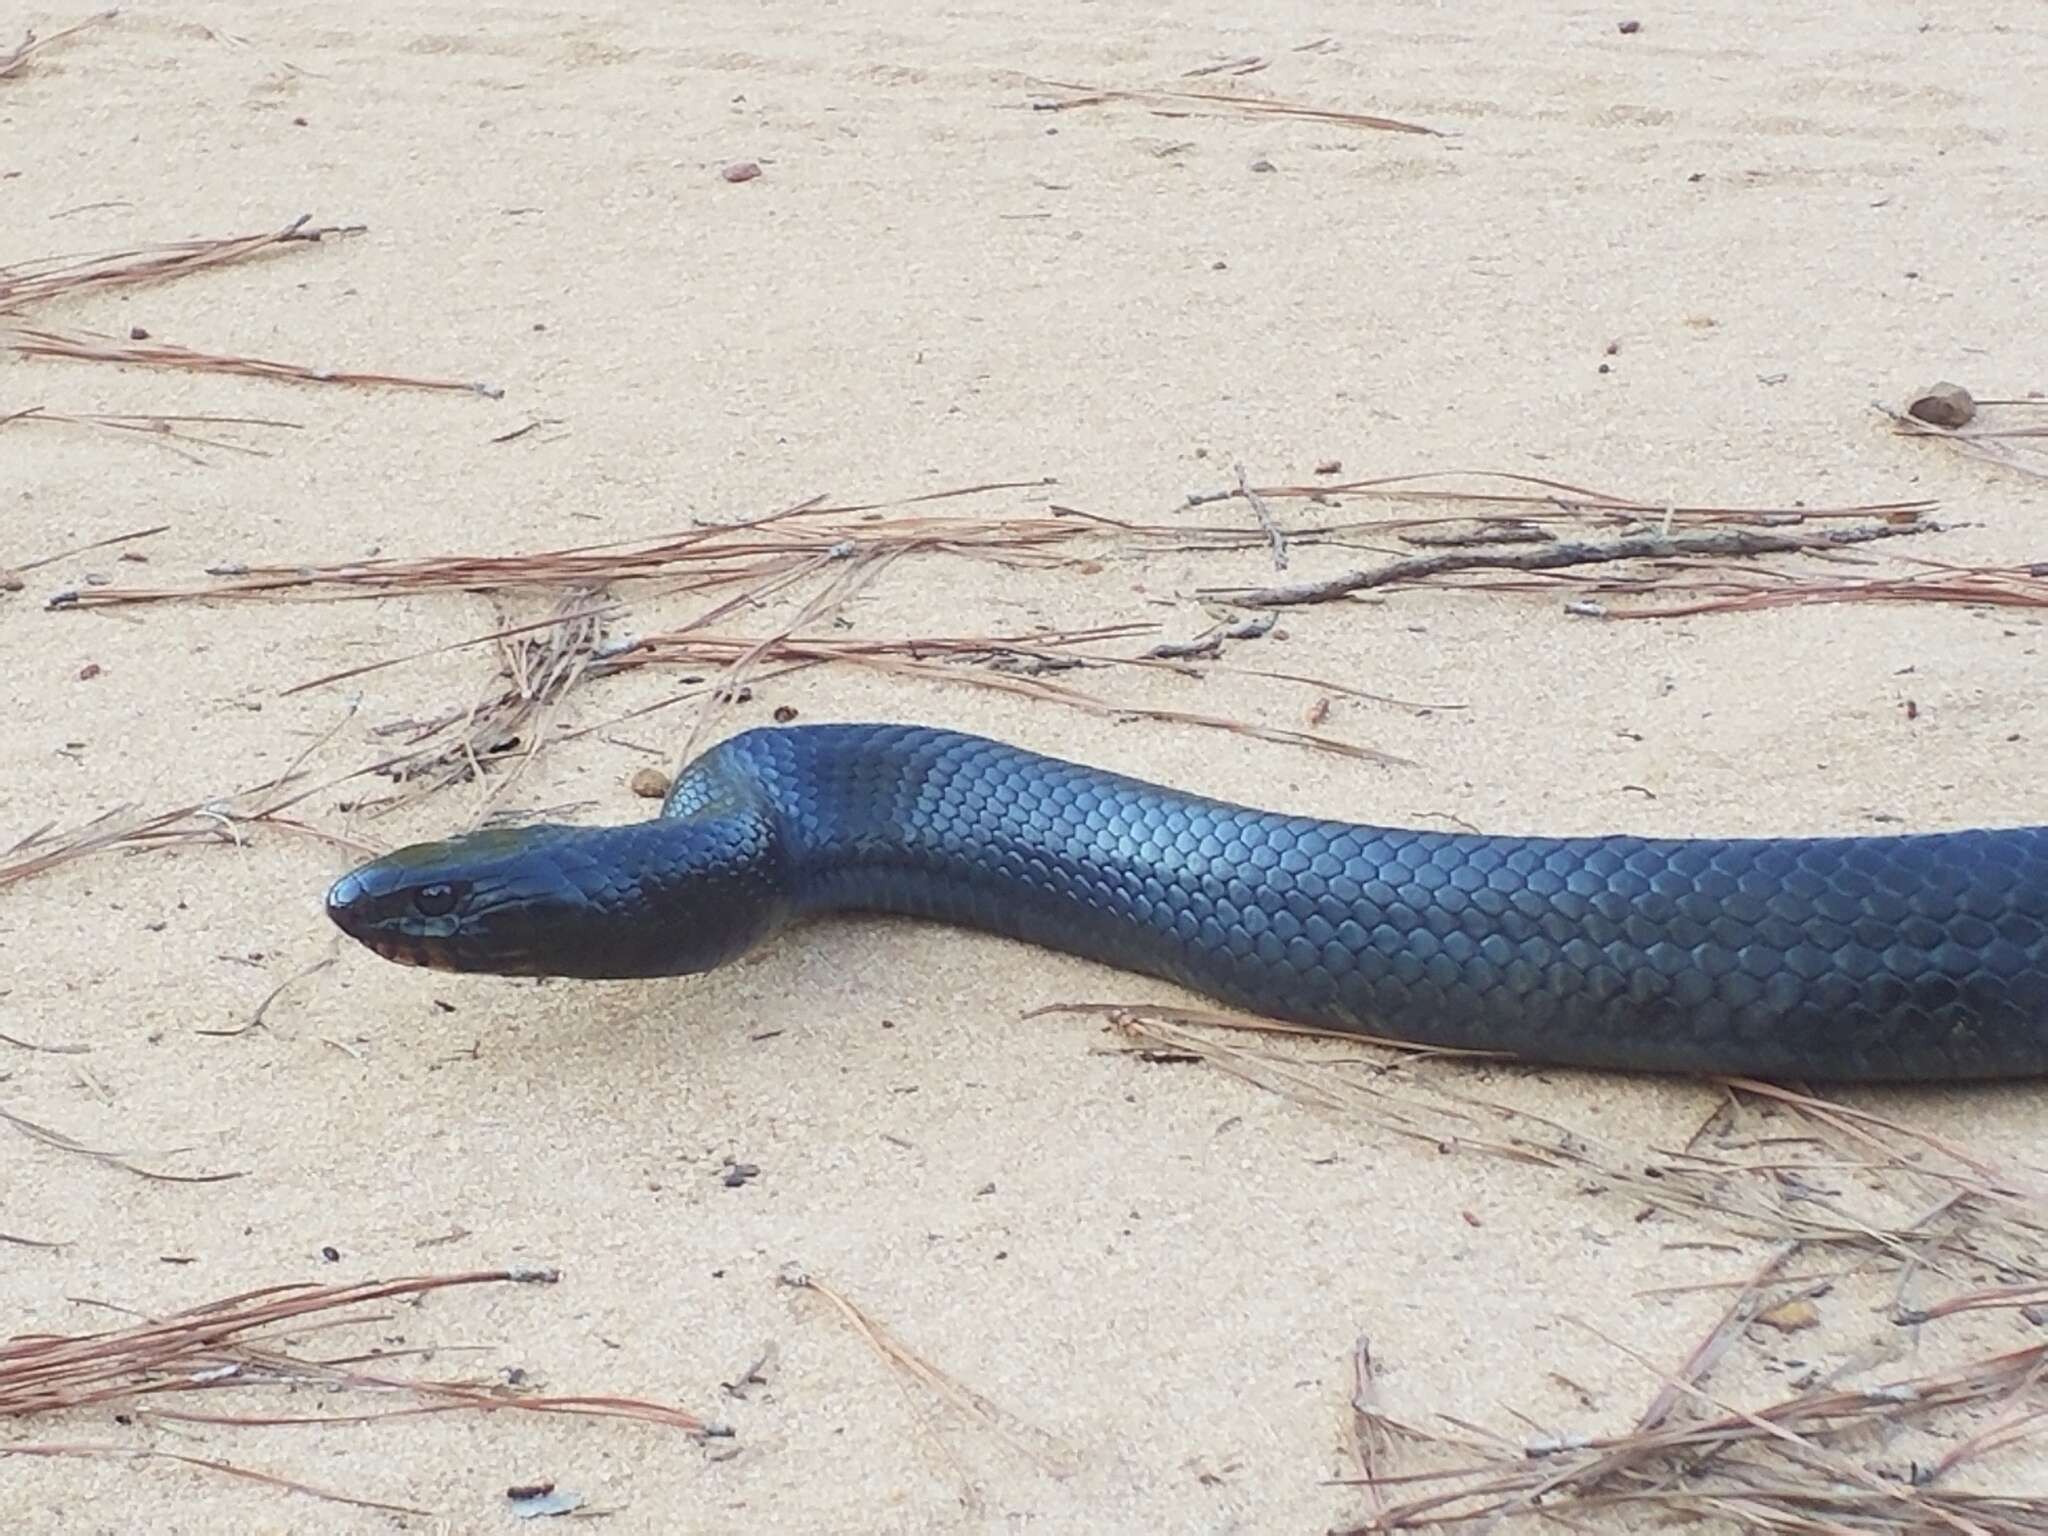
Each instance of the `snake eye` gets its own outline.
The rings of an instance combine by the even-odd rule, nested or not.
[[[453,885],[445,883],[435,883],[421,887],[415,894],[413,899],[415,908],[422,917],[435,918],[446,916],[454,910],[457,902],[457,892]]]

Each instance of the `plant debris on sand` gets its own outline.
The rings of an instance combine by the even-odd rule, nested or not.
[[[1999,1341],[1999,1319],[2048,1321],[2048,1180],[2038,1170],[1998,1166],[1947,1139],[1888,1116],[1775,1085],[1730,1078],[1715,1109],[1680,1148],[1615,1148],[1580,1130],[1469,1091],[1471,1053],[1437,1052],[1197,1010],[1080,1003],[1053,1010],[1101,1015],[1146,1059],[1203,1063],[1319,1111],[1343,1115],[1445,1152],[1470,1151],[1568,1175],[1581,1195],[1629,1201],[1637,1222],[1662,1213],[1770,1247],[1706,1337],[1675,1372],[1657,1369],[1618,1341],[1606,1343],[1656,1376],[1657,1391],[1626,1430],[1515,1440],[1439,1414],[1440,1429],[1385,1407],[1365,1340],[1355,1352],[1351,1436],[1361,1475],[1338,1480],[1363,1489],[1373,1512],[1349,1531],[1385,1531],[1532,1516],[1566,1524],[1632,1507],[1671,1519],[1729,1521],[1748,1529],[1810,1532],[2048,1532],[2048,1345]],[[1736,1350],[1754,1324],[1804,1329],[1818,1318],[1799,1303],[1838,1293],[1881,1305],[1872,1322],[1941,1362],[1854,1387],[1902,1351],[1881,1347],[1830,1367],[1806,1347],[1807,1370],[1756,1408],[1740,1406],[1732,1386],[1709,1390],[1708,1377],[1741,1373]],[[1438,1465],[1399,1473],[1389,1466],[1397,1446],[1428,1454]],[[1927,1325],[1955,1317],[1981,1322],[1969,1337],[1935,1338]]]
[[[470,382],[324,368],[237,355],[204,353],[134,335],[116,338],[56,329],[29,321],[29,308],[82,294],[164,281],[219,266],[246,261],[265,252],[303,248],[330,238],[361,233],[362,226],[312,226],[310,216],[302,215],[281,228],[255,235],[178,242],[82,257],[55,257],[0,267],[0,347],[24,356],[57,357],[228,373],[318,383],[464,391],[496,398],[503,393],[492,386]]]
[[[550,1269],[510,1268],[333,1285],[290,1284],[255,1290],[114,1329],[80,1334],[20,1336],[0,1345],[0,1419],[20,1421],[82,1409],[119,1410],[144,1426],[179,1424],[236,1427],[339,1424],[425,1414],[505,1411],[636,1420],[698,1437],[726,1433],[683,1409],[634,1398],[605,1395],[548,1395],[492,1381],[424,1378],[392,1374],[386,1362],[432,1350],[371,1347],[359,1353],[311,1357],[291,1337],[383,1321],[378,1313],[323,1316],[376,1303],[482,1284],[554,1284],[559,1277]],[[135,1444],[82,1445],[0,1441],[0,1455],[90,1455],[116,1458],[161,1457],[338,1501],[425,1514],[405,1506],[365,1500],[218,1461]],[[196,1397],[269,1391],[294,1394],[315,1387],[326,1401],[360,1393],[384,1404],[345,1411],[213,1411],[186,1405]]]

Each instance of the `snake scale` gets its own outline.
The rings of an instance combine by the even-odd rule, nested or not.
[[[623,826],[531,825],[403,848],[341,877],[327,893],[327,912],[343,931],[389,960],[466,972],[612,979],[705,973],[798,921],[831,912],[891,913],[973,927],[1170,981],[1226,1004],[1284,1021],[1575,1067],[1845,1082],[1982,1080],[2048,1073],[2048,827],[1888,836],[1736,839],[1546,838],[1383,828],[1232,805],[966,734],[909,724],[836,724],[747,730],[697,756],[679,775],[657,818]]]

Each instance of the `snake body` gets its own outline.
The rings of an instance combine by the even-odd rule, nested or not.
[[[346,874],[328,892],[327,911],[344,931],[390,960],[460,971],[599,979],[702,973],[734,959],[797,920],[832,912],[891,913],[973,927],[1156,977],[1276,1020],[1579,1067],[1841,1081],[1968,1080],[2048,1074],[2048,827],[1889,836],[1749,839],[1545,838],[1383,828],[1232,805],[958,732],[909,725],[853,724],[748,730],[699,755],[678,777],[657,818],[623,826],[530,825],[408,847]]]

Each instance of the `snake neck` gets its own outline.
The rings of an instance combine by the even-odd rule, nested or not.
[[[1169,923],[1138,920],[1108,893],[1159,881],[1158,851],[1118,838],[1119,819],[1208,807],[1207,800],[968,735],[926,727],[861,724],[767,729],[738,734],[696,761],[672,790],[663,815],[710,821],[759,813],[774,820],[792,918],[838,912],[886,913],[982,929],[1196,985],[1208,981],[1185,965],[1188,949]]]

